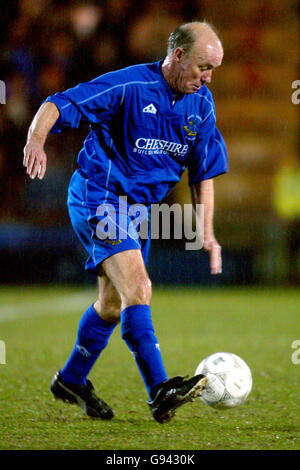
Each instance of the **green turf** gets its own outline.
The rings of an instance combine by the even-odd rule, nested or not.
[[[116,329],[107,348],[90,374],[96,388],[115,410],[116,416],[111,422],[105,422],[88,419],[77,407],[54,401],[49,391],[49,383],[54,373],[64,362],[73,346],[78,322],[82,312],[93,300],[95,289],[47,288],[0,288],[0,339],[6,342],[6,365],[0,365],[0,449],[137,449],[195,450],[200,449],[299,449],[300,409],[300,365],[294,365],[291,360],[293,340],[300,339],[299,324],[300,292],[296,290],[234,289],[162,289],[154,288],[152,305],[154,323],[169,376],[193,374],[198,364],[205,356],[218,351],[229,351],[241,356],[250,366],[253,376],[253,389],[245,404],[227,411],[217,411],[198,401],[180,408],[172,422],[161,426],[153,420],[146,404],[147,396],[133,359],[120,337],[120,327]]]

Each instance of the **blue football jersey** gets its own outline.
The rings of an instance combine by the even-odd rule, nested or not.
[[[77,128],[82,120],[90,123],[90,131],[78,156],[78,162],[81,173],[92,184],[88,186],[96,189],[87,195],[89,203],[97,204],[97,186],[116,195],[127,195],[128,201],[149,204],[160,202],[180,179],[184,171],[188,168],[190,185],[226,172],[228,168],[228,160],[226,148],[223,138],[216,126],[215,106],[211,92],[205,85],[193,94],[174,96],[172,90],[163,76],[161,69],[162,60],[154,63],[135,65],[102,75],[90,81],[51,96],[46,101],[54,102],[61,114],[50,132],[61,132],[65,127]]]

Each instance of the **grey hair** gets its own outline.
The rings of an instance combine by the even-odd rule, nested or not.
[[[191,29],[184,27],[184,25],[179,25],[170,35],[168,41],[168,45],[167,54],[170,55],[179,47],[182,47],[186,54],[189,54],[195,42],[195,37]]]
[[[200,23],[195,21],[195,22],[183,24],[178,26],[170,35],[168,39],[167,55],[172,55],[176,48],[181,47],[188,56],[191,50],[194,45],[197,38],[193,30],[190,26],[194,23]],[[201,23],[211,29],[216,35],[218,37],[215,27],[211,24],[205,21],[201,22]]]

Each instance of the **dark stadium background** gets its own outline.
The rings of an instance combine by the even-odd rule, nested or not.
[[[216,279],[208,274],[208,261],[205,252],[184,251],[184,241],[154,241],[149,264],[149,271],[154,284],[175,283],[212,285],[255,284],[300,285],[300,234],[299,105],[292,104],[292,82],[300,78],[299,63],[299,6],[296,0],[263,0],[234,2],[227,0],[189,0],[139,1],[126,0],[88,1],[12,0],[1,3],[0,28],[0,79],[6,83],[6,104],[0,104],[0,280],[1,284],[18,283],[58,282],[87,283],[95,281],[83,272],[85,254],[72,231],[67,213],[66,200],[68,182],[76,166],[76,157],[87,131],[86,127],[49,138],[47,142],[48,168],[44,181],[32,181],[27,178],[21,162],[28,127],[41,102],[49,95],[93,78],[101,73],[136,63],[157,60],[164,57],[168,35],[179,23],[204,18],[215,25],[223,41],[225,55],[222,67],[215,72],[211,86],[215,98],[218,126],[226,139],[230,160],[230,173],[216,179],[216,210],[215,221],[216,235],[223,248],[224,273]],[[190,203],[186,174],[168,202]]]

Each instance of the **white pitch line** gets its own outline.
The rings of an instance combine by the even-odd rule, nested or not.
[[[95,299],[93,292],[85,292],[81,293],[68,294],[54,298],[51,296],[48,300],[47,298],[38,301],[33,298],[31,300],[9,304],[0,308],[0,323],[13,320],[43,316],[45,315],[70,314],[77,310],[82,310],[82,312],[88,308]]]

